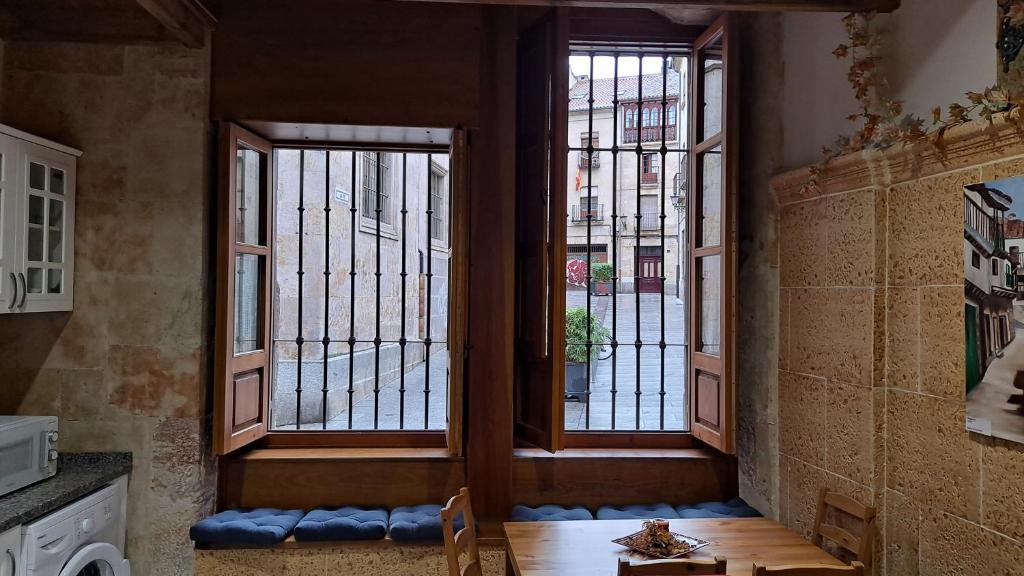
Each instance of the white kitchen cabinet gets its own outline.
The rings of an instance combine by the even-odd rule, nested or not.
[[[76,163],[79,151],[0,124],[0,314],[7,313],[70,311],[73,305],[74,272],[74,230]]]
[[[21,565],[21,527],[17,526],[0,534],[0,576],[23,576],[24,573]]]

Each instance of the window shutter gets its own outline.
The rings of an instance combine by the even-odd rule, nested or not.
[[[694,104],[689,106],[690,138],[693,152],[690,156],[690,173],[694,176],[690,191],[688,232],[690,248],[689,275],[690,343],[689,350],[691,431],[696,438],[726,453],[734,453],[735,420],[734,416],[737,247],[737,175],[736,76],[737,72],[734,21],[726,14],[713,24],[696,42],[690,64],[691,92]]]
[[[564,317],[552,313],[565,309],[564,277],[566,220],[565,216],[568,138],[565,104],[568,100],[568,75],[566,65],[568,56],[567,11],[557,7],[520,37],[518,51],[518,95],[516,152],[517,196],[516,232],[517,240],[517,317],[516,346],[517,350],[514,403],[514,429],[516,439],[552,452],[560,446],[563,421],[565,336]]]
[[[469,168],[469,157],[465,130],[459,128],[454,131],[450,152],[450,187],[448,216],[445,223],[450,223],[450,246],[451,254],[450,269],[449,352],[450,356],[449,417],[447,431],[449,452],[456,457],[463,455],[463,424],[464,420],[466,360],[465,356],[468,328],[468,260],[469,188],[468,184]]]
[[[217,456],[229,453],[264,436],[268,431],[271,336],[271,264],[274,198],[272,180],[272,149],[269,142],[233,124],[225,123],[220,126],[219,174],[216,336],[215,350],[214,445]]]

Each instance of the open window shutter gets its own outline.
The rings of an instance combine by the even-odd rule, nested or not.
[[[696,438],[726,453],[734,453],[734,418],[737,245],[737,132],[735,107],[737,99],[736,35],[732,31],[733,21],[727,13],[710,27],[696,42],[690,64],[692,104],[689,111],[691,154],[690,172],[693,176],[688,205],[688,229],[690,250],[689,299],[690,321],[689,373],[691,429]]]
[[[447,445],[452,456],[463,456],[463,421],[465,394],[465,351],[467,331],[468,287],[468,261],[467,256],[469,221],[468,184],[469,170],[466,132],[460,128],[454,131],[450,151],[450,205],[449,209],[451,260],[450,281],[449,340],[450,359],[449,416],[447,432]]]
[[[268,142],[234,124],[224,123],[220,128],[219,171],[216,350],[214,409],[214,441],[216,454],[223,455],[263,437],[268,430],[271,337],[271,255],[274,201],[272,173],[272,148]]]
[[[556,7],[519,37],[517,68],[517,129],[516,146],[517,204],[516,225],[517,247],[517,352],[514,412],[516,439],[552,452],[559,447],[563,425],[564,357],[565,353],[564,316],[556,317],[552,311],[564,309],[565,216],[567,155],[568,45],[566,9]]]

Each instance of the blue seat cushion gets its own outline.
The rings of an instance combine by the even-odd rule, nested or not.
[[[410,541],[443,541],[440,513],[442,506],[437,504],[426,504],[415,506],[404,506],[393,509],[390,515],[389,530],[391,539],[397,542]],[[461,530],[464,526],[464,520],[461,516],[455,519],[455,531]]]
[[[633,505],[620,506],[616,507],[610,506],[604,506],[598,509],[597,514],[597,519],[601,520],[624,519],[652,519],[656,518],[671,519],[679,517],[676,511],[672,506],[662,503],[657,504]]]
[[[228,510],[197,522],[190,529],[190,537],[197,545],[206,546],[210,545],[223,546],[269,546],[284,540],[303,516],[303,510],[283,510],[271,508]]]
[[[523,505],[517,505],[512,509],[511,518],[511,522],[556,521],[585,520],[594,520],[592,513],[586,508],[582,506],[563,507],[565,506],[547,504],[537,507],[531,507]]]
[[[300,541],[348,540],[365,540],[382,539],[386,536],[388,525],[388,511],[377,507],[372,509],[346,506],[337,508],[319,508],[311,511],[302,518],[294,528],[295,538]]]
[[[694,505],[684,505],[676,508],[680,518],[733,518],[760,517],[761,515],[757,510],[746,504],[746,502],[739,498],[735,498],[725,502],[705,502]]]

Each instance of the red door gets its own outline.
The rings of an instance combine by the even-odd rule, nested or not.
[[[637,290],[641,293],[660,293],[662,290],[661,271],[662,268],[660,255],[640,255],[638,261]]]

